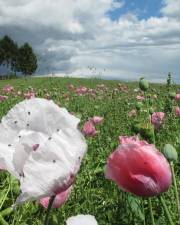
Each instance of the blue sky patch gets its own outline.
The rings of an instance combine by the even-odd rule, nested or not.
[[[123,15],[128,13],[132,13],[136,15],[140,20],[143,19],[147,19],[151,17],[161,17],[160,9],[161,9],[163,5],[163,1],[161,0],[125,0],[124,3],[125,3],[123,7],[119,8],[116,9],[107,13],[110,17],[113,20],[117,20]]]

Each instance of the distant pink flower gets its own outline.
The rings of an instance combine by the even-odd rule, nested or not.
[[[4,101],[4,100],[8,99],[8,96],[6,96],[0,95],[0,102]]]
[[[136,116],[137,112],[135,109],[132,109],[128,114],[129,118],[130,117]]]
[[[76,93],[79,95],[82,95],[87,93],[88,89],[87,87],[80,87],[76,89]]]
[[[165,117],[165,113],[163,112],[154,112],[151,117],[151,121],[155,128],[155,129],[159,129],[162,125],[164,121]]]
[[[26,93],[24,93],[24,97],[27,99],[35,98],[35,92],[34,91],[30,91]]]
[[[6,93],[10,93],[14,91],[14,87],[10,85],[7,85],[3,87],[3,91]]]
[[[93,125],[97,125],[103,122],[104,118],[103,117],[95,116],[90,120],[95,124]]]
[[[87,136],[92,137],[96,135],[97,133],[97,131],[92,121],[89,121],[85,122],[85,123],[83,127],[83,133]]]
[[[57,194],[53,202],[52,207],[53,208],[58,208],[62,206],[68,199],[72,189],[72,186],[69,187],[69,188],[64,191],[61,192]],[[40,203],[44,208],[48,208],[50,197],[47,197],[40,199]]]
[[[180,114],[180,107],[177,106],[175,109],[175,113],[177,117],[178,116],[179,118]]]
[[[143,96],[137,95],[136,98],[137,100],[141,101],[145,100],[145,97]]]
[[[146,197],[150,197],[158,195],[163,192],[167,191],[171,184],[172,180],[170,167],[168,162],[161,152],[156,149],[154,145],[149,144],[145,141],[141,141],[138,137],[132,137],[120,136],[121,145],[108,157],[107,164],[105,173],[107,178],[112,180],[120,187],[124,190],[132,193],[136,195]]]
[[[178,101],[180,101],[180,94],[176,94],[175,99]]]

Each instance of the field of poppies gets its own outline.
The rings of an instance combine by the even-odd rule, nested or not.
[[[180,154],[180,86],[173,83],[170,77],[165,85],[149,84],[147,80],[143,78],[136,82],[107,81],[98,79],[52,78],[28,78],[0,81],[0,189],[0,225],[45,225],[49,224],[58,225],[141,225],[180,225],[180,204],[179,200],[180,184],[180,164],[178,158]],[[94,217],[78,215],[91,215]],[[18,102],[20,104],[13,108]]]

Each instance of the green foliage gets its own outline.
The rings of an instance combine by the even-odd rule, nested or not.
[[[118,139],[119,135],[134,135],[134,131],[130,130],[133,124],[137,129],[137,133],[146,136],[149,131],[151,135],[150,119],[147,119],[148,113],[145,102],[135,117],[129,117],[128,113],[134,108],[137,101],[134,89],[138,87],[138,83],[121,83],[128,87],[128,92],[120,91],[114,94],[114,88],[118,87],[118,81],[107,81],[95,79],[52,78],[24,78],[14,80],[0,81],[0,95],[3,86],[9,84],[13,85],[16,91],[22,91],[22,96],[17,96],[9,93],[9,97],[6,101],[1,102],[0,117],[6,114],[11,107],[24,99],[23,94],[33,88],[36,92],[38,97],[45,97],[48,93],[55,102],[62,107],[66,107],[69,111],[81,118],[80,128],[86,120],[95,115],[104,116],[104,123],[98,126],[99,133],[96,137],[87,139],[88,147],[88,151],[77,177],[70,199],[59,209],[53,209],[51,213],[51,220],[53,225],[65,225],[65,222],[68,217],[79,214],[91,214],[95,216],[99,225],[151,225],[149,212],[146,200],[131,195],[121,190],[112,182],[104,178],[104,170],[107,158],[111,152],[115,150],[119,144]],[[42,225],[46,210],[40,206],[38,202],[28,202],[18,207],[13,212],[9,209],[13,204],[19,193],[19,186],[18,181],[7,173],[1,171],[0,176],[0,185],[1,189],[0,196],[0,201],[2,217],[5,221],[12,225]],[[166,143],[171,143],[177,150],[180,155],[180,118],[171,113],[167,113],[165,120],[164,127],[155,133],[156,137],[156,145],[158,149],[162,149]],[[158,96],[158,100],[153,100],[153,109],[158,112],[164,109],[167,90],[166,86],[153,84],[148,90],[152,97],[155,92]],[[72,83],[75,87],[84,86],[91,88],[96,89],[97,85],[104,83],[108,90],[103,92],[99,91],[95,98],[89,95],[79,96],[68,90],[68,85]],[[161,206],[157,198],[153,198],[152,201],[156,224],[163,225],[169,225]],[[166,202],[171,212],[174,221],[178,225],[179,221],[176,216],[176,208],[174,190],[173,184],[169,191],[165,194]],[[176,162],[175,167],[178,188],[180,188],[180,163]],[[176,85],[176,90],[180,87]],[[3,213],[7,208],[8,210]]]
[[[37,60],[36,56],[33,51],[32,47],[27,43],[24,44],[24,45],[19,48],[17,58],[17,63],[16,68],[18,72],[22,72],[25,75],[30,75],[34,73],[36,71],[37,67]]]
[[[16,73],[17,71],[20,72],[25,75],[30,75],[34,73],[36,71],[37,67],[37,58],[31,46],[27,43],[26,43],[20,47],[8,36],[7,35],[0,39],[0,66],[3,65],[11,69],[12,72]]]
[[[10,67],[12,71],[15,71],[16,65],[16,60],[18,51],[18,47],[16,43],[8,36],[7,35],[3,37],[0,41],[0,65],[3,65],[1,64],[8,66],[6,67]]]

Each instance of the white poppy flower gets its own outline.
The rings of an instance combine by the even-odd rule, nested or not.
[[[21,193],[15,203],[21,203],[27,200],[31,200],[40,199],[44,197],[50,196],[64,190],[72,184],[79,169],[82,159],[86,152],[87,147],[85,139],[77,127],[80,120],[71,114],[64,108],[60,108],[52,101],[39,98],[34,98],[29,100],[25,100],[14,106],[2,120],[0,124],[0,168],[7,170],[20,180]]]
[[[66,223],[68,225],[98,225],[98,224],[94,216],[88,215],[79,215],[71,217],[66,221]]]

